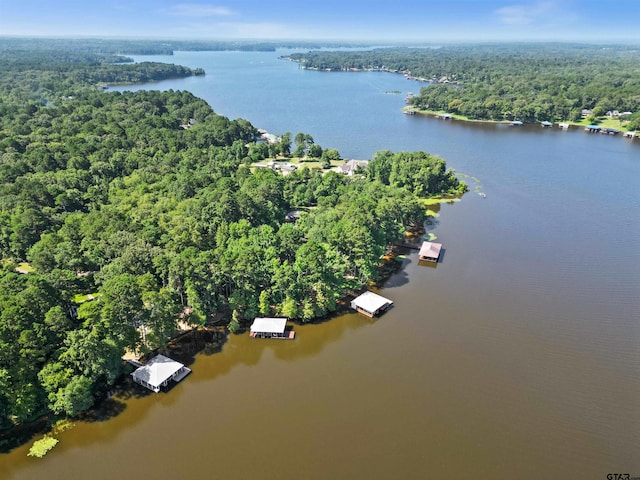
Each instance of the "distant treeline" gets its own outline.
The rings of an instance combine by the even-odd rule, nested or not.
[[[446,46],[438,48],[385,48],[368,51],[328,52],[323,51],[291,55],[291,59],[299,62],[307,68],[326,70],[371,69],[406,73],[410,77],[428,80],[434,84],[422,88],[412,101],[415,107],[436,111],[442,110],[467,116],[472,119],[538,121],[551,120],[579,120],[583,109],[597,109],[603,113],[612,110],[629,111],[635,114],[634,120],[640,120],[640,49],[631,47],[558,44],[499,44],[474,46]]]
[[[83,39],[75,38],[24,38],[0,37],[0,50],[37,50],[60,51],[89,54],[172,55],[174,51],[274,51],[278,48],[294,48],[317,49],[323,47],[339,48],[343,47],[364,46],[361,43],[357,44],[341,42],[280,41],[276,42],[230,41],[173,40],[140,40],[87,38]]]

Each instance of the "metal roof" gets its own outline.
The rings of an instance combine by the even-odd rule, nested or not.
[[[419,256],[423,257],[423,256],[431,258],[438,258],[443,244],[431,242],[424,241],[422,245],[419,252]]]
[[[384,307],[388,304],[392,304],[392,301],[374,293],[370,291],[368,291],[355,298],[351,303],[352,307],[358,307],[368,312],[373,313]]]
[[[133,372],[132,375],[134,379],[141,380],[150,385],[158,387],[183,367],[184,365],[163,355],[158,355],[147,363]]]
[[[274,333],[284,333],[287,319],[285,318],[259,317],[254,319],[254,321],[250,329],[251,332]]]

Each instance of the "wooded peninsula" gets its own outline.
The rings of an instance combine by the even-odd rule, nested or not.
[[[640,129],[640,49],[636,47],[608,45],[530,44],[447,46],[433,48],[381,48],[359,51],[314,51],[302,54],[293,54],[286,58],[299,62],[305,68],[327,71],[347,71],[368,70],[401,73],[412,79],[428,82],[410,102],[417,109],[436,112],[440,111],[461,115],[469,119],[498,121],[515,120],[527,123],[547,121],[580,121],[585,115],[594,123],[609,112],[630,112],[620,119],[620,126],[626,130]]]
[[[221,117],[206,102],[185,91],[110,92],[104,85],[205,74],[182,66],[133,62],[110,49],[87,51],[79,41],[73,47],[53,49],[46,42],[25,44],[1,40],[0,49],[0,428],[10,428],[45,414],[72,416],[86,409],[109,390],[123,372],[122,355],[127,351],[148,352],[163,345],[178,331],[178,322],[195,326],[208,324],[216,313],[226,313],[229,331],[241,331],[256,315],[278,315],[304,322],[335,312],[347,290],[358,289],[379,278],[382,255],[409,230],[420,229],[426,217],[425,197],[463,193],[467,187],[441,159],[424,152],[377,152],[365,171],[349,177],[333,170],[300,168],[285,176],[270,168],[255,168],[254,163],[270,158],[318,157],[328,163],[340,154],[334,149],[323,150],[308,133],[284,133],[273,143],[260,142],[258,130],[247,120]],[[286,221],[291,210],[300,212],[297,222]]]

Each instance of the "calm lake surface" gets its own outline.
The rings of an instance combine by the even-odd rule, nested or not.
[[[377,321],[348,313],[318,325],[296,326],[295,342],[259,341],[232,335],[219,353],[197,355],[189,377],[167,393],[116,399],[122,412],[105,421],[81,423],[59,436],[60,444],[43,460],[27,458],[28,445],[0,457],[0,477],[14,479],[122,478],[325,479],[449,478],[458,479],[603,479],[614,471],[640,476],[640,141],[574,131],[451,122],[401,114],[406,92],[417,93],[421,85],[397,75],[378,73],[330,73],[299,70],[296,64],[276,59],[280,53],[180,52],[170,57],[138,57],[205,68],[208,75],[130,88],[186,89],[207,100],[219,114],[247,119],[275,134],[305,132],[326,148],[338,148],[345,158],[370,158],[376,150],[425,150],[444,157],[450,166],[467,175],[471,190],[460,202],[442,205],[432,231],[444,245],[444,259],[436,268],[418,265],[416,252],[407,255],[402,269],[385,283],[381,293],[394,301],[396,306]]]

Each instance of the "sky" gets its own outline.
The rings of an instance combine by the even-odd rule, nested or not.
[[[640,42],[640,0],[338,0],[185,0],[0,0],[0,36],[70,36],[232,40],[269,40],[290,39],[389,42],[533,41]]]

